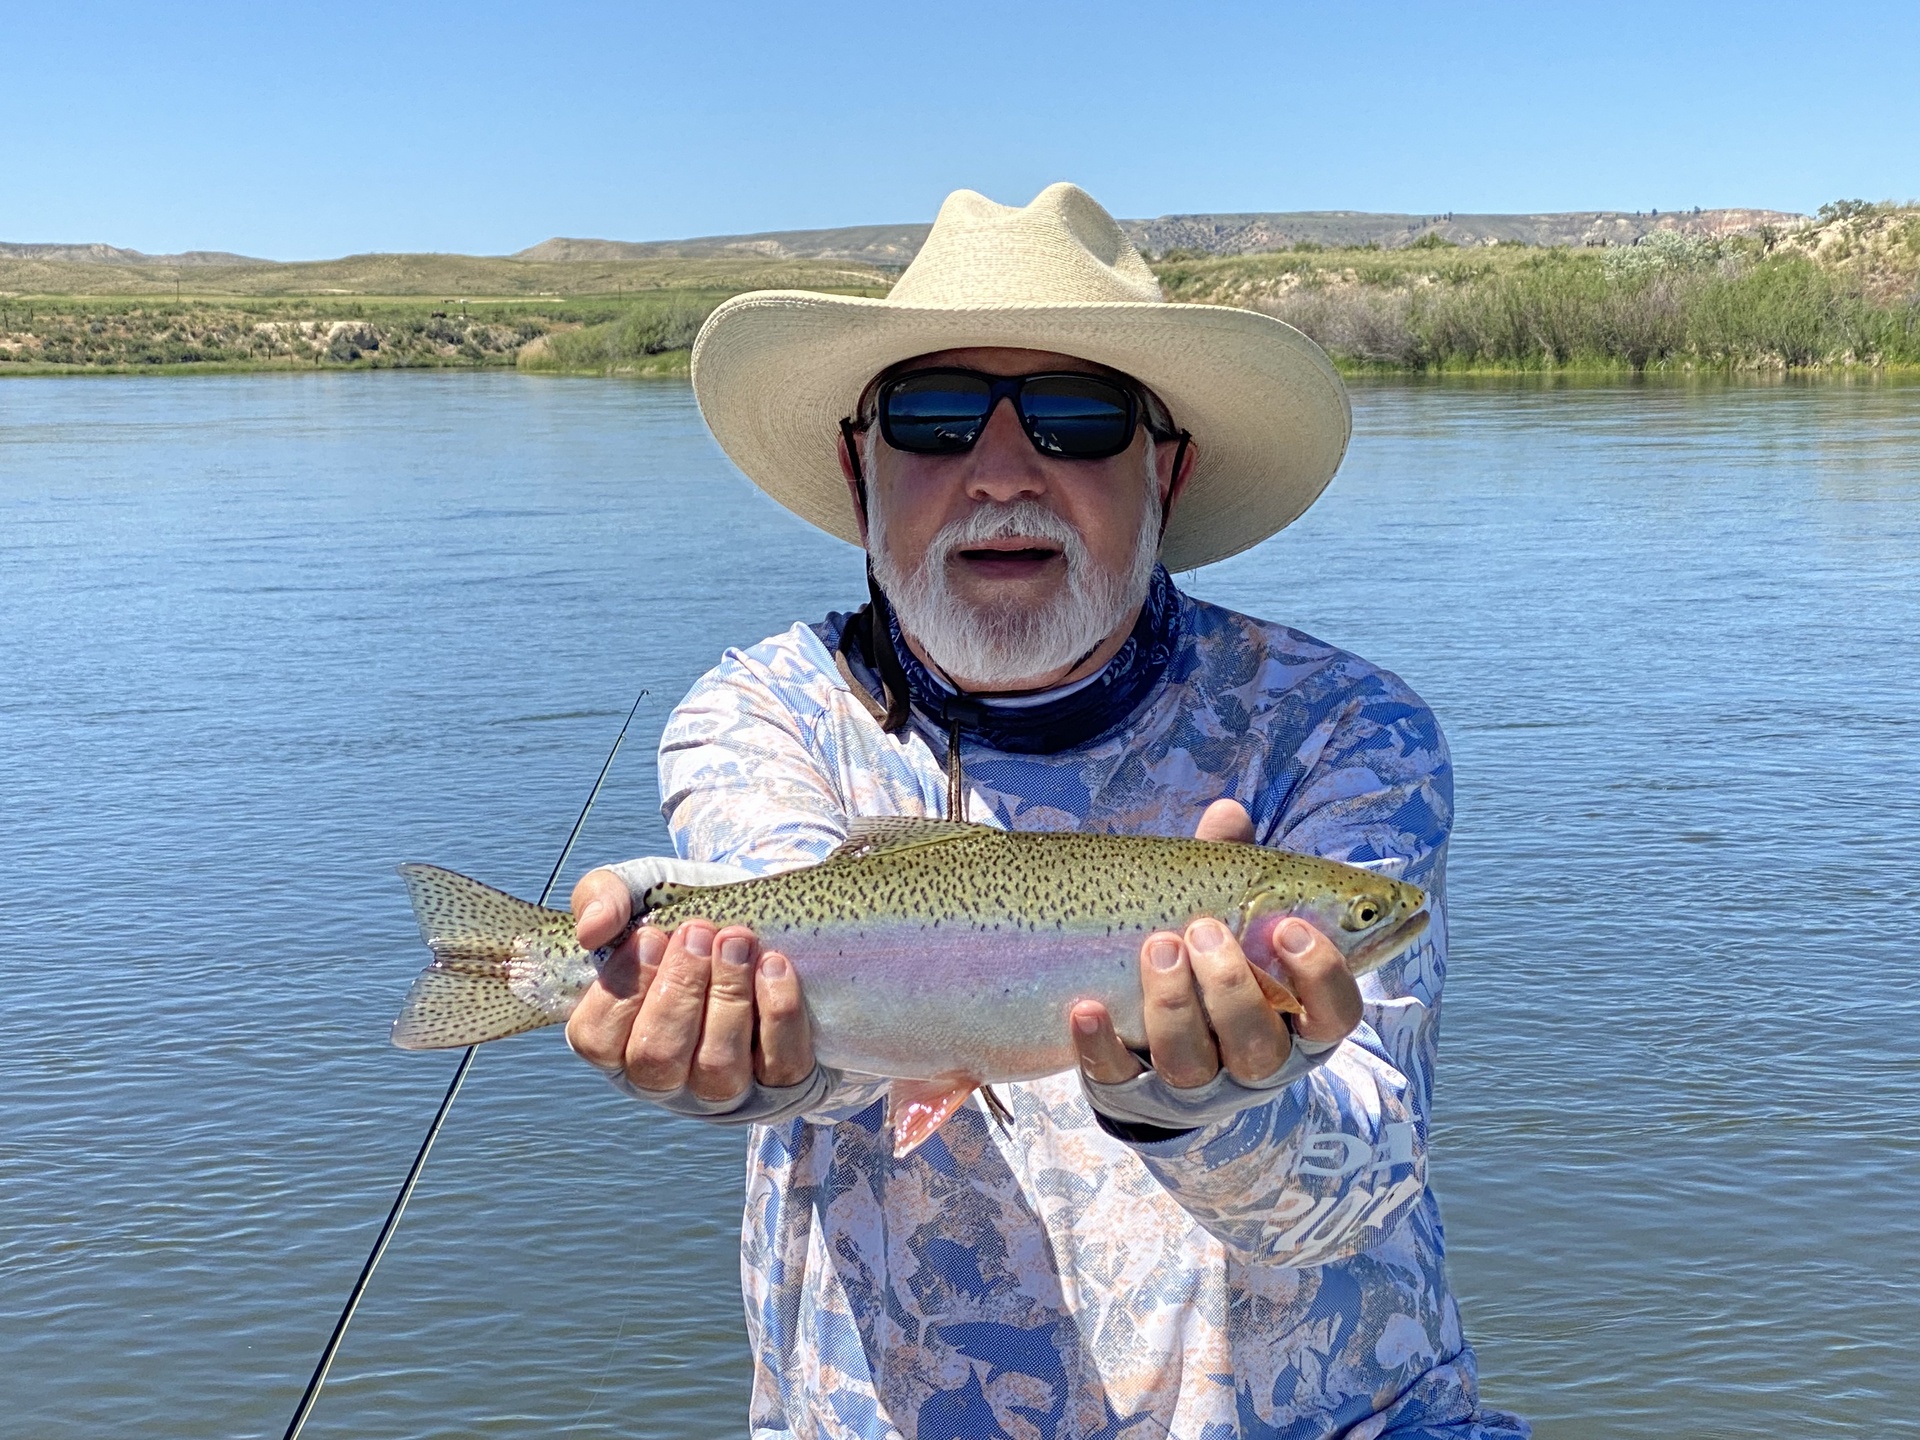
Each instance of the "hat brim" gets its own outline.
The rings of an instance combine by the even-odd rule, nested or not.
[[[1170,570],[1189,569],[1237,554],[1289,525],[1317,498],[1339,466],[1352,428],[1346,389],[1320,348],[1290,325],[1255,312],[1219,306],[1140,302],[1114,302],[943,308],[801,291],[763,291],[736,296],[714,311],[693,346],[692,377],[697,404],[724,452],[765,492],[808,522],[854,544],[860,543],[857,521],[838,462],[839,426],[874,375],[901,360],[954,347],[1016,347],[1074,355],[1135,377],[1162,397],[1177,424],[1193,433],[1198,458],[1171,517],[1160,553]]]

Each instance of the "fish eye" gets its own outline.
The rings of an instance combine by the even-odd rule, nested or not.
[[[1342,921],[1342,928],[1351,931],[1363,930],[1376,923],[1386,911],[1379,901],[1369,897],[1361,897],[1350,904]]]

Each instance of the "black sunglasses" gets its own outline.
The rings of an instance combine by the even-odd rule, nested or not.
[[[977,443],[998,403],[1010,397],[1026,436],[1038,452],[1049,457],[1086,460],[1107,459],[1127,449],[1143,417],[1155,439],[1173,439],[1177,434],[1164,414],[1139,388],[1094,374],[1062,372],[1001,377],[954,367],[913,371],[882,380],[875,393],[874,410],[883,438],[895,449],[918,455],[953,455],[967,452]]]

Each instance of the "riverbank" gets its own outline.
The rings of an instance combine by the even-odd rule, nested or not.
[[[121,264],[0,255],[0,374],[155,373],[333,368],[477,368],[507,366],[591,373],[686,373],[686,352],[705,315],[727,295],[765,288],[804,288],[882,295],[892,276],[868,266],[781,257],[715,257],[550,261],[450,255],[371,255],[285,265],[230,257]]]
[[[1399,250],[1293,248],[1227,257],[1169,250],[1152,261],[1170,300],[1250,307],[1291,323],[1318,341],[1347,372],[1686,372],[1920,368],[1920,208],[1847,204],[1826,207],[1811,226],[1715,236],[1657,232],[1628,247],[1552,248],[1512,244],[1453,246],[1437,232]],[[538,261],[450,256],[366,256],[306,265],[199,265],[146,273],[97,265],[0,265],[0,374],[514,366],[531,371],[582,375],[685,376],[693,337],[715,304],[747,289],[804,287],[882,296],[894,272],[849,262],[688,258]],[[7,286],[57,282],[74,288],[58,293],[5,293]],[[476,299],[466,281],[493,287]]]
[[[1795,232],[1760,231],[1721,238],[1658,233],[1633,246],[1597,248],[1455,247],[1440,241],[1380,252],[1299,250],[1232,257],[1163,257],[1156,268],[1170,299],[1246,306],[1288,321],[1321,343],[1344,368],[1398,372],[1552,370],[1622,371],[1907,368],[1920,366],[1920,208],[1831,206],[1817,224]]]

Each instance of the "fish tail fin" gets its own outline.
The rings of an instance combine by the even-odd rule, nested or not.
[[[515,984],[514,965],[526,939],[550,917],[549,912],[452,871],[421,863],[400,866],[423,938],[433,953],[433,962],[416,978],[392,1027],[392,1043],[404,1049],[458,1048],[501,1038],[565,1020],[571,1008],[544,1002],[541,991]]]

